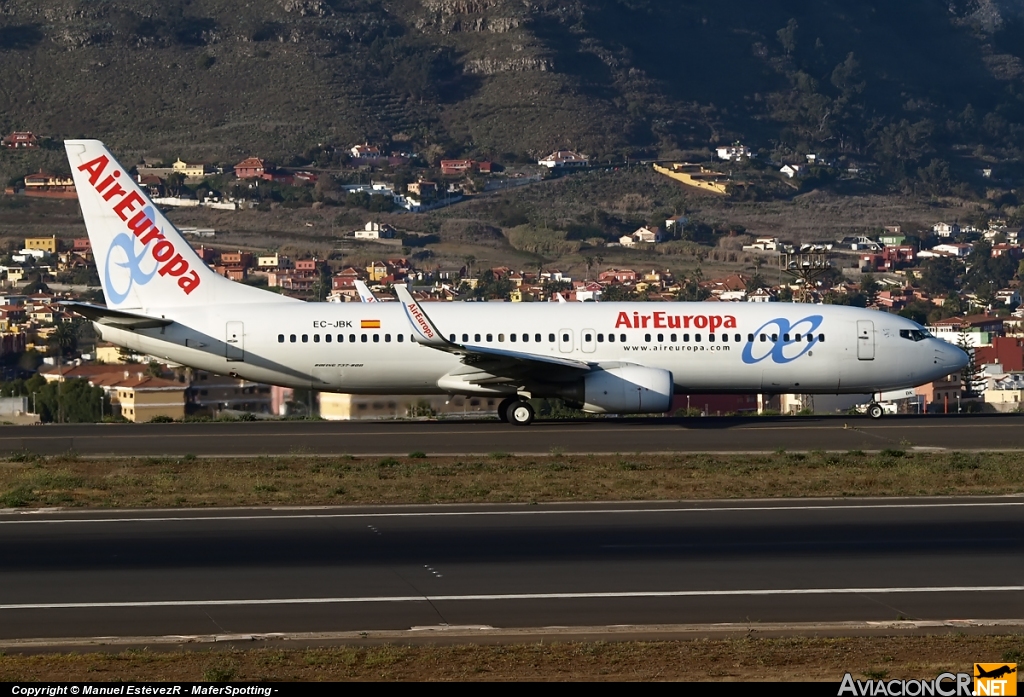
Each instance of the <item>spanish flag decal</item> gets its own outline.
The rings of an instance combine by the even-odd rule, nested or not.
[[[373,319],[375,320],[361,320],[360,325],[360,329],[380,329],[381,325],[380,320]]]

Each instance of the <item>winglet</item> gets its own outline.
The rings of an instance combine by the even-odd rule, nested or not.
[[[396,293],[415,332],[414,337],[417,342],[437,349],[448,350],[454,347],[443,336],[423,310],[420,305],[413,297],[405,285],[398,284],[394,286]]]
[[[362,280],[356,279],[354,283],[360,298],[360,301],[364,303],[375,303],[379,301],[374,294]]]

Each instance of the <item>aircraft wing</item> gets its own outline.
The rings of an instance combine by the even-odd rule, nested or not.
[[[413,337],[419,343],[441,351],[459,355],[463,363],[491,376],[521,377],[569,370],[587,372],[595,367],[585,362],[567,358],[540,355],[511,350],[452,342],[444,337],[404,285],[396,285],[395,290],[414,331]]]
[[[100,324],[128,330],[163,327],[173,324],[173,320],[153,317],[105,307],[88,303],[73,301],[62,301],[57,303],[91,320]]]

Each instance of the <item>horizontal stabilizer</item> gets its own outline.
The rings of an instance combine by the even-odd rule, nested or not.
[[[63,301],[58,304],[86,318],[102,325],[131,330],[138,329],[163,327],[173,324],[173,320],[152,317],[109,308],[102,306],[72,301]]]

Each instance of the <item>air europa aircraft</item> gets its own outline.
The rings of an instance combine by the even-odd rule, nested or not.
[[[659,413],[669,409],[674,392],[865,393],[915,386],[962,369],[967,355],[903,317],[849,307],[769,303],[432,303],[421,306],[403,286],[397,288],[400,303],[307,303],[228,280],[209,269],[100,141],[69,139],[65,144],[107,305],[70,303],[80,314],[94,321],[99,336],[120,346],[204,370],[278,385],[338,392],[378,394],[439,394],[500,397],[499,418],[514,424],[529,424],[535,416],[528,398],[558,398],[592,413]]]

